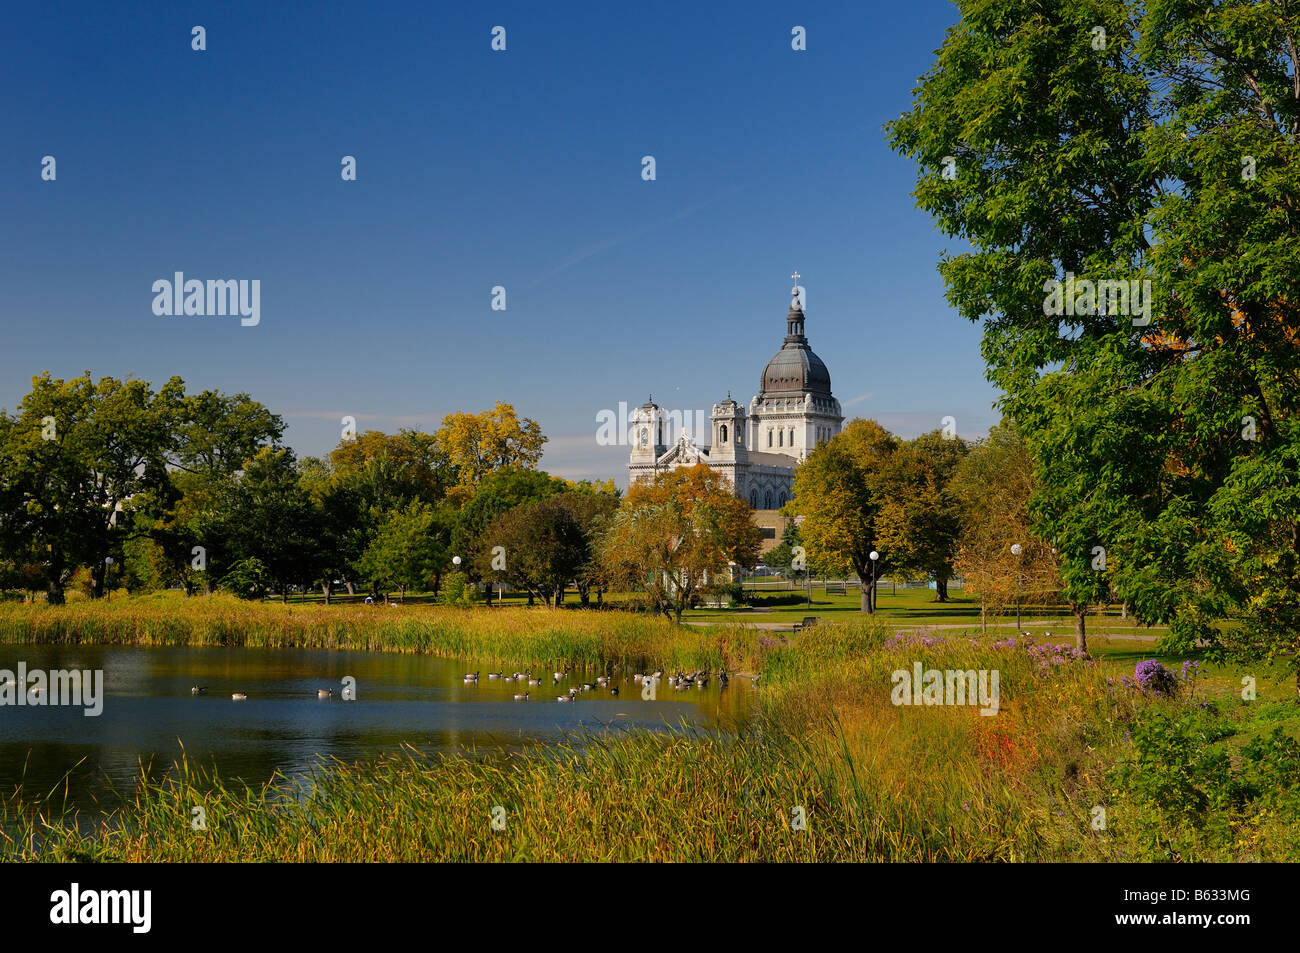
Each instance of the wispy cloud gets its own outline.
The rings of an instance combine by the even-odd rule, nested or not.
[[[875,396],[875,392],[871,392],[855,397],[840,403],[842,407],[850,407]]]
[[[654,230],[674,223],[690,216],[725,197],[732,195],[748,187],[742,184],[720,191],[707,200],[685,208],[664,219],[647,223],[627,231],[589,244],[575,251],[554,268],[546,272],[530,283],[528,287],[534,287],[577,265],[584,261],[610,249],[626,243]]]

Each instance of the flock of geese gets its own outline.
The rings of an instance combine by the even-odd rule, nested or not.
[[[564,703],[571,702],[582,693],[606,690],[611,697],[619,697],[620,691],[610,676],[599,676],[592,682],[583,682],[568,688],[567,693],[556,696],[556,701]],[[698,670],[690,673],[678,672],[667,676],[668,684],[675,690],[685,690],[693,687],[699,689],[706,688],[713,675],[706,670]],[[508,674],[499,671],[487,674],[488,679],[534,687],[542,685],[542,678],[534,676],[531,671]],[[663,669],[650,673],[634,673],[631,680],[640,686],[657,686],[664,678]],[[552,672],[552,686],[557,686],[568,679],[571,668],[566,666],[562,671]],[[477,685],[481,674],[477,672],[464,674],[463,682],[467,685]],[[528,701],[532,696],[531,690],[513,694],[513,699],[517,701]],[[727,687],[729,677],[726,671],[720,671],[716,677],[721,687]],[[328,699],[333,695],[333,689],[317,689],[317,698]],[[205,694],[208,690],[207,686],[195,685],[190,689],[193,695]],[[249,697],[245,692],[239,691],[231,694],[231,700],[242,701]]]
[[[569,687],[566,693],[556,696],[556,701],[562,703],[571,702],[584,692],[608,691],[611,697],[619,697],[620,691],[610,676],[598,676],[594,682],[585,682]],[[674,690],[684,690],[692,687],[703,689],[707,686],[712,676],[707,670],[698,670],[688,674],[680,671],[674,675],[670,674],[667,680]],[[531,671],[508,674],[499,671],[487,674],[488,680],[500,680],[505,683],[517,683],[538,686],[542,685],[542,678],[534,676]],[[634,673],[631,680],[643,688],[647,685],[657,686],[664,677],[663,669],[650,673]],[[568,679],[571,668],[567,665],[563,670],[552,672],[552,687],[559,686],[561,682]],[[464,674],[463,682],[467,685],[477,685],[480,678],[480,671]],[[515,701],[528,701],[532,697],[530,690],[512,695]],[[730,677],[722,670],[717,676],[720,687],[726,687]]]

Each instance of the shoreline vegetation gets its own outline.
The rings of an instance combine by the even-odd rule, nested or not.
[[[703,629],[674,625],[663,618],[625,611],[573,611],[518,608],[470,609],[432,605],[408,605],[395,612],[384,606],[254,603],[223,594],[185,599],[149,596],[107,602],[90,600],[60,605],[0,603],[0,643],[295,648],[423,654],[519,664],[556,662],[586,668],[654,662],[665,668],[738,670],[753,663],[762,633],[736,626],[721,626],[710,636]]]
[[[895,633],[880,618],[824,623],[790,636],[736,627],[694,628],[629,613],[410,608],[399,616],[374,608],[259,605],[223,600],[132,600],[117,603],[0,607],[0,641],[164,645],[296,646],[446,654],[526,662],[566,659],[575,664],[750,668],[762,674],[756,715],[736,733],[605,731],[523,753],[467,752],[465,756],[425,756],[408,749],[364,763],[324,763],[307,778],[250,787],[187,763],[165,780],[144,782],[104,815],[69,814],[53,802],[4,801],[0,809],[0,861],[643,861],[1259,861],[1300,859],[1300,752],[1285,686],[1248,703],[1237,697],[1232,675],[1205,679],[1194,667],[1149,686],[1116,676],[1116,667],[1029,640]],[[977,706],[900,706],[891,703],[890,674],[919,662],[927,669],[999,671],[1001,700],[996,717],[981,717]],[[205,809],[206,830],[192,829],[193,808]]]

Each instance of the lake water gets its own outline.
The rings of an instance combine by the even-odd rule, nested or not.
[[[489,666],[423,656],[341,651],[200,648],[0,645],[0,668],[15,672],[20,661],[30,670],[103,670],[104,696],[102,715],[86,718],[81,707],[0,706],[0,795],[22,792],[29,800],[67,784],[70,803],[85,810],[106,802],[109,789],[130,793],[144,768],[155,778],[168,773],[183,749],[191,762],[216,767],[224,778],[260,784],[276,773],[301,775],[326,756],[354,762],[410,746],[425,752],[516,750],[541,743],[580,739],[587,730],[608,731],[634,726],[671,730],[687,723],[705,731],[731,730],[748,716],[755,696],[748,679],[734,679],[723,689],[714,678],[707,688],[675,691],[664,681],[657,687],[655,700],[646,700],[628,672],[612,678],[618,697],[605,688],[583,693],[572,703],[558,703],[555,697],[599,674],[577,672],[555,687],[548,668],[539,687],[488,679]],[[340,699],[343,677],[356,679],[356,701]],[[463,683],[464,673],[479,669],[478,685]],[[334,689],[332,698],[318,699],[320,688]],[[513,701],[514,693],[531,692],[529,701]],[[194,684],[208,687],[205,694],[192,695]],[[247,700],[233,701],[233,692],[246,692]]]

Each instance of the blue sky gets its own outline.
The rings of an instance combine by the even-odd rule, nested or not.
[[[947,307],[935,264],[948,242],[912,204],[913,167],[886,147],[881,126],[904,110],[955,14],[949,2],[650,5],[495,3],[490,5],[201,3],[21,5],[8,11],[0,47],[0,282],[0,406],[13,410],[38,372],[184,379],[192,390],[247,391],[287,419],[287,442],[301,454],[323,454],[338,441],[342,415],[356,416],[360,429],[435,428],[445,414],[510,401],[551,438],[542,466],[564,476],[626,479],[626,448],[596,446],[596,414],[653,394],[665,408],[706,409],[729,392],[747,402],[783,336],[793,269],[804,275],[810,343],[826,362],[847,417],[872,416],[904,437],[937,427],[951,414],[962,436],[979,436],[997,417],[979,353],[979,332]],[[261,323],[243,328],[236,317],[154,316],[152,283],[177,271],[197,279],[260,279]],[[340,180],[342,156],[357,157],[357,181]],[[807,52],[790,49],[794,25],[807,28]],[[192,26],[206,27],[207,51],[191,50]],[[490,50],[493,26],[506,27],[506,52]],[[56,157],[57,180],[41,181],[41,158]],[[507,310],[491,311],[491,288],[505,286]],[[657,180],[641,179],[642,155],[655,156]]]

